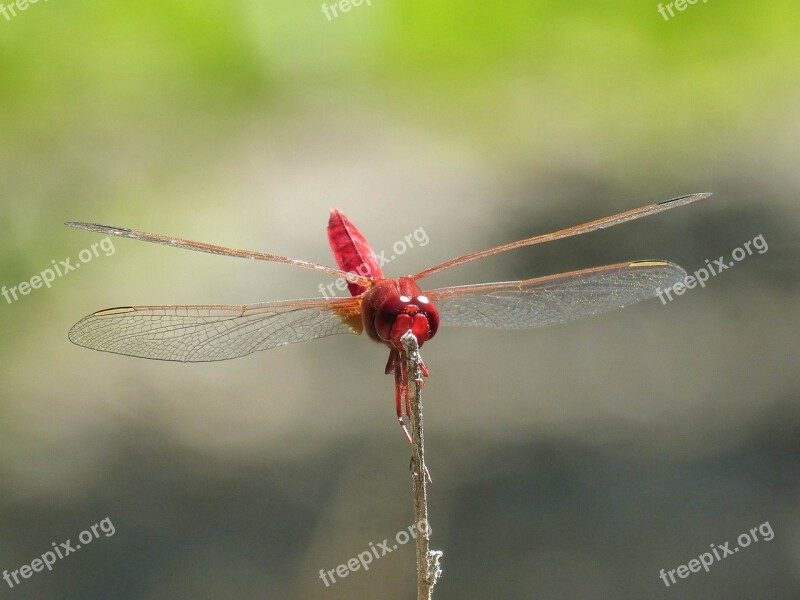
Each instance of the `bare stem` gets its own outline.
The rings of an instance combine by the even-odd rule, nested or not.
[[[428,472],[425,462],[422,406],[421,397],[422,379],[418,341],[410,330],[401,338],[405,351],[404,359],[408,362],[408,381],[411,409],[410,419],[412,439],[412,451],[411,466],[412,488],[415,519],[419,533],[416,537],[416,546],[418,585],[418,600],[431,600],[433,589],[442,571],[440,564],[443,552],[430,549],[430,522],[428,518],[427,493],[427,484]],[[418,526],[424,524],[424,529]]]

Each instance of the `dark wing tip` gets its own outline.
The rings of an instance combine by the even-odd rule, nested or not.
[[[65,225],[76,228],[88,231],[124,236],[133,232],[132,230],[125,228],[111,226],[99,224],[83,222],[65,222]]]
[[[106,309],[94,313],[89,317],[101,317],[118,314],[132,312],[136,311],[135,307],[117,307]]]
[[[669,261],[661,260],[636,260],[628,263],[628,268],[652,268],[659,269],[655,272],[662,276],[664,284],[669,283],[673,285],[678,282],[684,281],[688,274],[681,266]]]
[[[629,262],[628,265],[630,267],[666,267],[681,268],[680,266],[670,261],[663,260],[657,259],[642,259],[640,260],[634,260]]]
[[[681,205],[686,204],[708,198],[713,194],[709,192],[704,192],[702,193],[696,193],[683,196],[666,200],[658,203],[658,205],[663,205],[672,204]]]

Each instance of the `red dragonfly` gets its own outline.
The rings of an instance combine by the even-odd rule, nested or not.
[[[397,419],[410,442],[405,420],[410,414],[407,367],[400,338],[410,329],[421,345],[435,336],[440,325],[519,329],[552,325],[621,308],[655,296],[686,277],[684,269],[670,262],[658,260],[633,261],[519,281],[476,284],[421,291],[418,280],[465,263],[511,250],[598,230],[675,208],[709,197],[708,193],[698,193],[652,204],[573,227],[471,253],[405,277],[384,278],[376,255],[364,237],[339,209],[331,211],[327,237],[339,268],[262,252],[235,249],[105,225],[71,222],[66,225],[95,232],[214,254],[283,263],[346,279],[352,298],[305,299],[244,305],[159,305],[110,308],[87,316],[72,327],[68,337],[75,344],[102,351],[151,359],[190,362],[227,360],[274,347],[340,334],[361,334],[364,330],[370,338],[390,348],[385,374],[394,374]],[[421,365],[422,374],[428,376],[428,369]]]

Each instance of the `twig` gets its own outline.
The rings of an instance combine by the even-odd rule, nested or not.
[[[418,585],[418,600],[431,600],[433,589],[442,571],[440,564],[443,552],[430,550],[430,535],[431,529],[428,517],[427,494],[427,477],[429,477],[424,457],[424,443],[421,393],[422,381],[418,341],[410,330],[401,338],[405,351],[404,359],[408,362],[408,381],[411,409],[410,419],[412,438],[411,474],[415,521],[419,533],[416,537],[416,546]],[[418,525],[422,523],[426,524],[423,531]]]

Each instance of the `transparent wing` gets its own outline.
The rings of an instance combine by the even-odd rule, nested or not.
[[[435,289],[424,293],[438,306],[442,326],[469,326],[518,329],[552,325],[621,308],[655,296],[660,292],[683,280],[686,274],[680,266],[664,261],[636,261],[521,281],[472,285]]]
[[[682,206],[710,197],[711,193],[695,193],[630,210],[583,224],[571,227],[550,233],[536,236],[465,255],[427,269],[413,276],[416,281],[430,275],[474,260],[508,251],[514,249],[539,244],[606,228]]]
[[[274,254],[255,251],[229,248],[211,244],[124,228],[84,222],[66,222],[68,226],[88,231],[154,243],[179,248],[219,255],[239,257],[254,260],[277,262],[315,270],[343,278],[347,281],[369,287],[372,279],[334,268],[307,261]]]
[[[73,326],[69,333],[69,339],[76,344],[97,350],[151,359],[187,362],[217,361],[239,357],[261,350],[338,334],[359,334],[361,330],[360,305],[355,297],[330,300],[315,299],[236,306],[214,305],[162,306],[141,306],[107,309],[88,316]]]

